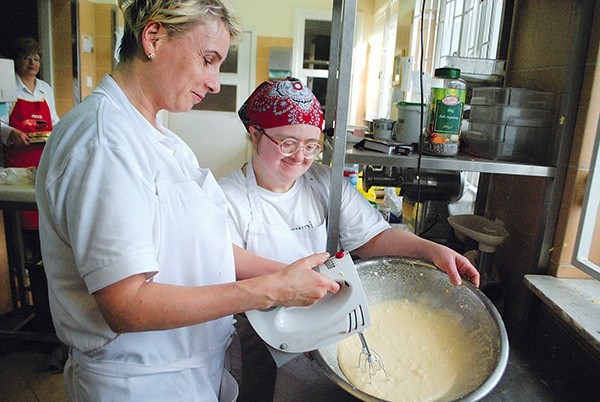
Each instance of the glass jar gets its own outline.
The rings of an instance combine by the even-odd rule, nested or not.
[[[431,81],[431,88],[430,97],[428,103],[428,117],[427,130],[424,145],[424,153],[436,156],[454,156],[458,153],[459,147],[459,139],[463,113],[466,96],[466,82],[460,78],[460,69],[448,67],[435,69],[435,75]]]

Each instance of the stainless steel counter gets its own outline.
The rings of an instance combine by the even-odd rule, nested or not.
[[[36,209],[36,203],[35,190],[33,184],[29,185],[22,184],[12,185],[0,184],[0,203],[10,203],[13,205],[21,205],[25,211],[25,208]]]
[[[484,173],[519,175],[545,177],[553,177],[556,173],[556,168],[547,166],[519,163],[487,160],[460,154],[454,157],[445,157],[427,156],[423,155],[421,158],[421,169],[427,169],[461,171],[470,171]],[[356,163],[366,165],[374,165],[418,168],[418,155],[414,153],[407,155],[389,155],[380,152],[360,150],[349,147],[346,152],[345,159],[345,163]]]
[[[26,284],[25,278],[27,277],[25,251],[21,221],[20,211],[33,210],[37,209],[34,184],[19,184],[17,185],[0,185],[0,208],[3,212],[6,242],[12,297],[13,309],[26,313],[21,323],[11,330],[0,330],[0,338],[15,338],[36,341],[59,343],[58,339],[54,333],[48,333],[23,330],[33,319],[35,315],[27,296],[31,289]]]

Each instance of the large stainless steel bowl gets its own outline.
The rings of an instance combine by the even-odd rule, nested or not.
[[[447,275],[429,263],[416,259],[392,257],[381,257],[357,261],[355,265],[362,282],[369,305],[393,299],[407,299],[420,305],[446,309],[460,321],[466,330],[474,334],[478,344],[477,358],[470,369],[470,375],[459,383],[446,396],[443,400],[477,401],[492,390],[501,378],[507,364],[509,347],[506,331],[500,316],[491,301],[478,289],[465,280],[461,286],[455,286],[450,283]],[[364,401],[382,401],[359,390],[349,382],[339,368],[337,357],[337,343],[312,352],[313,357],[328,377],[349,393]]]

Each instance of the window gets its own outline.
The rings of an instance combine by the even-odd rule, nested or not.
[[[439,64],[443,57],[450,56],[489,59],[497,59],[504,6],[504,0],[415,0],[415,7],[411,37],[412,71],[419,71],[421,54],[423,54],[423,70],[425,78],[431,76],[436,68],[441,67]],[[421,14],[423,7],[423,50],[421,53]],[[418,101],[418,94],[408,94],[407,100]]]
[[[444,56],[454,56],[490,59],[496,59],[503,6],[503,0],[439,0],[439,18],[438,27],[439,46],[437,50],[438,54],[436,60]]]
[[[371,119],[390,116],[393,101],[392,84],[394,72],[394,65],[395,47],[398,13],[398,0],[391,0],[387,6],[379,10],[375,15],[372,23],[373,27],[371,35],[368,41],[370,48],[368,58],[368,66],[367,87],[372,88],[379,88],[377,95],[366,94],[365,115],[366,119]]]
[[[576,242],[572,261],[573,265],[600,281],[600,182],[600,158],[598,154],[600,150],[600,119],[599,119],[591,165],[588,179]]]
[[[389,7],[385,10],[384,23],[385,28],[382,33],[383,37],[382,62],[381,77],[384,77],[381,88],[378,117],[389,117],[390,113],[390,108],[394,106],[392,96],[392,85],[394,64],[395,48],[398,14],[398,4],[397,0],[391,0]]]

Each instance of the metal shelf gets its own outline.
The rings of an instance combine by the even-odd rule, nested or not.
[[[327,250],[332,256],[338,250],[339,238],[339,222],[342,193],[344,160],[345,156],[346,130],[348,118],[350,92],[353,43],[357,9],[357,0],[334,0],[332,12],[332,29],[330,49],[330,63],[328,72],[326,109],[325,118],[325,129],[333,131],[335,145],[324,153],[323,162],[327,165],[331,164],[332,174],[330,186],[330,196],[328,212],[327,238]]]
[[[352,43],[356,13],[356,0],[333,0],[331,55],[329,69],[328,92],[328,105],[335,105],[327,108],[326,119],[326,129],[333,129],[333,138],[327,139],[322,162],[331,167],[332,173],[330,196],[327,252],[334,253],[337,249],[339,234],[339,220],[344,163],[355,163],[365,165],[417,168],[419,164],[418,154],[405,155],[388,155],[383,153],[355,149],[346,142],[347,133],[346,129],[348,117],[348,103],[350,83],[350,68],[352,57]],[[421,156],[421,169],[462,171],[482,172],[484,179],[479,182],[483,201],[486,197],[491,174],[500,174],[549,178],[553,183],[560,175],[560,171],[555,167],[530,164],[488,160],[460,154],[449,158],[429,156]],[[549,195],[554,186],[550,185]]]
[[[547,177],[551,178],[555,176],[557,168],[548,166],[488,160],[460,154],[458,156],[452,157],[443,157],[427,156],[423,155],[421,158],[421,169],[460,171],[470,171],[484,173],[503,174],[527,176]],[[378,152],[355,149],[351,147],[346,151],[345,158],[345,163],[354,163],[366,165],[373,165],[418,168],[418,154],[402,155],[389,155]]]

